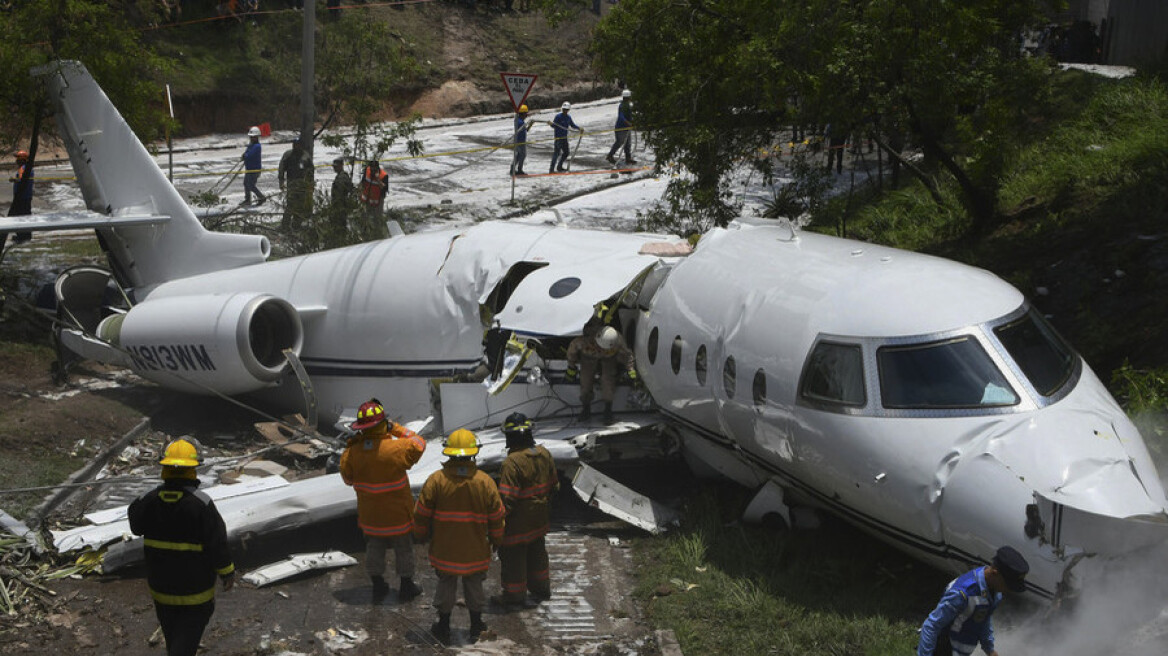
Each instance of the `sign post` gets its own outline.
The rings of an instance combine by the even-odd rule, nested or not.
[[[524,104],[527,97],[538,76],[534,74],[508,73],[504,72],[500,75],[515,111],[518,112],[520,106]],[[511,197],[511,203],[514,204],[515,196],[515,175],[511,175],[512,184]]]
[[[538,76],[533,74],[507,73],[505,72],[500,74],[512,103],[513,107],[516,111],[525,101],[534,83]]]

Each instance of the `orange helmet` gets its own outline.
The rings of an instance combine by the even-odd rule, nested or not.
[[[358,411],[357,420],[350,425],[351,429],[359,431],[367,429],[375,426],[386,420],[383,406],[375,398],[361,405]]]
[[[29,157],[29,152],[25,150],[20,150],[15,153],[15,159],[20,160],[27,160]]]

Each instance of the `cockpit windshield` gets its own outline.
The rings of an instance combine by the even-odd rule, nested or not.
[[[973,336],[965,335],[953,338],[920,344],[885,346],[878,349],[877,354],[882,403],[885,408],[904,409],[943,409],[1002,407],[1019,404],[1019,398],[989,355]]]
[[[1015,320],[994,328],[995,335],[1039,394],[1052,397],[1074,373],[1076,359],[1071,349],[1037,311],[1031,308],[1028,312]]]

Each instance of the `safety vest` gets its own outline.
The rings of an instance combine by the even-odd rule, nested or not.
[[[361,202],[369,206],[380,207],[386,190],[388,186],[388,174],[384,171],[379,171],[379,177],[374,180],[372,167],[366,167],[361,184],[360,195]]]

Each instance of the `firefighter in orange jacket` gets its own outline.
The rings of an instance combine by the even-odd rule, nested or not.
[[[186,440],[178,439],[168,445],[161,460],[163,484],[132,502],[127,510],[130,528],[134,534],[143,536],[143,548],[147,570],[147,581],[164,637],[168,656],[195,656],[201,637],[214,611],[215,585],[217,575],[226,591],[234,586],[235,568],[228,548],[225,523],[211,499],[204,493],[197,490],[199,483],[196,474],[199,457],[196,447]]]
[[[415,536],[422,541],[430,539],[429,557],[438,577],[434,605],[438,611],[438,621],[431,626],[432,633],[444,643],[449,640],[451,612],[455,604],[457,581],[462,578],[465,602],[470,615],[470,637],[473,642],[487,628],[482,619],[482,612],[485,602],[483,584],[490,562],[492,549],[497,548],[503,538],[505,510],[495,483],[488,475],[478,470],[474,459],[479,450],[476,436],[470,430],[458,429],[449,436],[444,444],[443,455],[451,456],[442,469],[431,474],[423,487],[416,506]]]
[[[384,200],[388,190],[388,174],[381,170],[377,160],[370,160],[365,170],[359,188],[359,199],[366,212],[379,215],[382,213]]]
[[[388,595],[389,588],[383,577],[387,548],[392,547],[395,554],[395,569],[400,578],[399,601],[411,600],[423,591],[414,581],[415,563],[413,544],[413,511],[414,501],[407,472],[421,457],[425,449],[425,441],[415,432],[386,418],[383,406],[376,398],[359,407],[357,420],[349,427],[360,432],[350,440],[340,460],[340,473],[345,483],[354,487],[357,495],[358,523],[366,538],[366,570],[371,578],[374,602]]]
[[[551,598],[549,561],[544,538],[549,529],[551,497],[558,491],[559,481],[553,458],[545,447],[535,444],[531,422],[524,414],[517,412],[508,416],[503,425],[508,454],[501,467],[499,486],[500,495],[507,511],[504,537],[498,551],[501,568],[502,597],[491,600],[505,606],[523,605],[528,590],[538,601]]]

